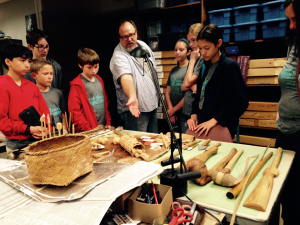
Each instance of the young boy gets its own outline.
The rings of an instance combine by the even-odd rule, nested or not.
[[[53,126],[57,124],[58,122],[62,122],[62,113],[63,113],[67,111],[62,91],[58,89],[51,87],[50,86],[52,82],[53,78],[53,66],[51,62],[43,58],[38,58],[40,59],[34,59],[32,60],[30,69],[31,75],[35,80],[37,86],[41,92],[43,96],[50,111],[51,119],[52,117],[51,125]]]
[[[77,76],[74,80],[70,82],[70,90],[68,102],[68,108],[70,113],[72,113],[72,117],[76,132],[81,132],[90,130],[95,128],[100,124],[107,125],[111,125],[111,118],[108,109],[108,99],[105,90],[103,80],[97,74],[99,67],[100,59],[97,53],[93,49],[85,48],[78,51],[78,64],[83,72]]]
[[[49,50],[49,37],[42,31],[38,29],[28,32],[26,36],[26,40],[28,45],[28,48],[32,51],[33,57],[33,59],[37,59],[42,58],[46,59],[52,63],[53,69],[53,79],[51,85],[51,87],[58,88],[60,88],[61,83],[62,73],[61,66],[53,59],[48,56]],[[31,75],[29,71],[24,77],[24,78],[29,80],[35,83],[36,82]]]
[[[19,114],[31,106],[33,106],[40,115],[45,114],[49,114],[50,112],[44,99],[38,87],[31,82],[22,77],[27,74],[30,68],[30,63],[32,56],[31,52],[27,47],[11,44],[4,47],[1,52],[1,61],[6,63],[3,64],[8,70],[7,75],[0,76],[0,129],[6,137],[6,149],[9,157],[14,159],[16,155],[11,152],[17,153],[21,149],[34,142],[42,138],[41,127],[39,126],[31,126],[24,123]]]

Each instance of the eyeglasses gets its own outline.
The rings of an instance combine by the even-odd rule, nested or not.
[[[39,51],[43,51],[46,50],[44,49],[49,50],[49,45],[47,46],[43,47],[45,46],[33,46],[36,47]]]
[[[120,36],[120,38],[121,38],[125,41],[126,41],[130,38],[134,36],[136,34],[136,30],[135,33],[131,34],[128,36],[122,36],[124,37]]]

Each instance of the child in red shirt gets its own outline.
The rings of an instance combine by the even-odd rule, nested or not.
[[[68,108],[70,113],[72,113],[72,117],[76,132],[80,132],[87,131],[93,129],[99,125],[111,125],[111,119],[110,114],[108,110],[108,99],[105,90],[103,81],[101,77],[97,75],[99,68],[100,59],[97,53],[91,49],[85,48],[78,51],[78,64],[83,72],[77,76],[74,80],[70,82],[70,90],[68,102]]]
[[[33,83],[23,78],[23,76],[27,74],[30,68],[30,63],[32,56],[31,52],[27,47],[11,44],[4,47],[1,52],[1,61],[6,63],[3,64],[8,70],[7,75],[0,76],[0,129],[6,138],[6,149],[9,157],[15,159],[17,155],[12,153],[20,153],[19,150],[34,142],[38,139],[42,138],[41,126],[31,126],[24,123],[19,114],[32,105],[40,115],[50,113],[46,103],[38,87]]]

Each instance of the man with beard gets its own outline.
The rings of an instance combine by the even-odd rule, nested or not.
[[[139,46],[146,48],[150,54],[150,60],[156,69],[155,59],[153,53],[147,44],[137,39],[138,35],[136,25],[132,20],[126,19],[121,19],[117,27],[117,33],[120,43],[115,47],[113,55],[110,62],[110,69],[112,73],[116,91],[118,112],[124,124],[124,128],[128,130],[132,130],[156,133],[158,132],[157,119],[157,114],[158,100],[155,87],[152,78],[150,70],[147,63],[143,58],[136,58],[130,55],[130,52]]]

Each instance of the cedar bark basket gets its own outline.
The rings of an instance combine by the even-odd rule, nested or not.
[[[67,135],[50,138],[30,144],[28,149],[25,153],[25,159],[28,171],[29,179],[32,184],[39,185],[44,185],[67,186],[77,178],[93,170],[93,160],[90,139],[85,135],[80,135],[76,134],[74,135]]]

